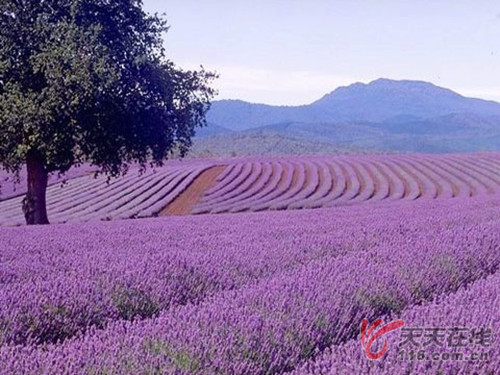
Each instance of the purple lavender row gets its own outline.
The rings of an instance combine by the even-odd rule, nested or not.
[[[213,165],[209,163],[202,165],[195,163],[186,167],[172,167],[160,168],[155,172],[149,171],[142,175],[132,172],[128,175],[113,181],[108,185],[105,181],[105,177],[100,177],[98,182],[88,175],[89,184],[84,186],[56,187],[48,190],[48,211],[50,220],[56,223],[78,221],[121,219],[133,217],[148,217],[156,214],[186,189],[189,185],[199,174]],[[16,224],[20,224],[24,221],[20,206],[19,198],[15,198],[13,204],[8,201],[0,202],[0,222]],[[60,196],[62,190],[64,197]]]
[[[259,186],[262,187],[267,181],[266,175],[269,176],[271,171],[270,164],[265,162],[252,164],[252,171],[250,175],[239,183],[235,187],[232,191],[220,197],[220,200],[211,200],[211,202],[206,208],[212,213],[218,213],[226,211],[236,202],[242,201],[252,195]]]
[[[256,172],[254,177],[246,179],[259,181],[253,185],[238,182],[242,174],[237,170],[245,170],[244,166],[261,163],[268,164],[270,159],[241,160],[236,162],[233,169],[203,198],[203,202],[195,208],[194,213],[252,210],[334,206],[371,201],[402,199],[411,200],[418,198],[451,198],[457,196],[466,197],[494,193],[500,190],[499,178],[492,178],[492,169],[498,168],[498,160],[496,154],[490,156],[486,165],[483,155],[475,156],[469,155],[459,163],[455,156],[402,155],[378,156],[370,159],[362,156],[324,157],[306,157],[297,160],[293,158],[275,160],[277,164],[289,163],[294,165],[293,182],[283,187],[278,191],[277,177],[274,173],[284,174],[280,179],[287,181],[286,166],[279,172],[275,172],[269,177],[262,175],[259,178],[273,183],[271,192],[260,196],[259,191],[270,189],[261,184]],[[325,181],[325,172],[328,168],[329,181]],[[253,197],[249,197],[250,192],[255,193]],[[320,179],[320,171],[324,178]]]
[[[82,176],[70,180],[63,186],[55,184],[48,187],[47,192],[47,197],[49,204],[49,210],[54,206],[59,206],[73,204],[74,200],[68,198],[78,195],[83,195],[96,191],[106,185],[106,176],[100,176],[96,177],[90,176]],[[22,201],[23,197],[17,197],[0,202],[0,207],[2,211],[0,218],[0,220],[5,221],[9,219],[18,219],[21,212]],[[124,182],[115,180],[110,183],[110,185],[120,184]]]
[[[182,171],[190,171],[194,172],[187,179],[191,181],[196,177],[200,169],[207,168],[211,166],[221,164],[219,160],[191,160],[184,163],[176,161],[169,161],[162,167],[147,171],[143,174],[139,174],[138,166],[131,166],[130,171],[126,176],[111,180],[110,184],[106,184],[106,177],[101,175],[96,178],[90,175],[94,169],[89,166],[81,166],[81,172],[77,169],[66,177],[70,180],[62,187],[56,184],[49,187],[47,194],[49,216],[53,222],[65,221],[82,217],[87,214],[101,211],[100,214],[91,215],[91,219],[102,219],[114,216],[111,209],[106,210],[106,206],[112,201],[114,205],[126,203],[123,198],[131,200],[132,198],[141,199],[132,193],[140,188],[150,191],[152,186],[161,184],[163,179],[168,180],[171,173]],[[23,222],[20,202],[22,198],[15,198],[0,202],[0,223],[17,225]],[[77,172],[86,174],[86,176],[72,178],[72,176],[79,176]],[[138,211],[132,211],[130,215],[137,215]],[[157,204],[162,205],[161,201]]]
[[[232,215],[171,218],[165,221],[148,220],[143,223],[97,223],[87,224],[83,227],[76,225],[27,228],[12,228],[0,230],[0,259],[4,270],[7,265],[22,280],[67,268],[66,262],[73,260],[75,269],[80,261],[74,254],[99,258],[100,248],[96,243],[96,238],[103,242],[103,247],[114,247],[131,251],[135,248],[157,246],[157,239],[162,242],[161,249],[168,249],[172,246],[177,246],[184,241],[188,244],[197,243],[203,239],[210,242],[202,247],[211,249],[222,238],[228,246],[236,246],[229,235],[219,236],[218,226],[233,228],[238,237],[246,238],[250,236],[263,230],[257,226],[247,228],[248,221],[258,223],[262,220],[271,224],[276,217],[278,224],[269,225],[269,233],[265,232],[265,241],[274,240],[266,249],[272,249],[274,245],[279,244],[279,239],[289,240],[286,219],[300,233],[321,233],[321,240],[327,239],[336,232],[351,228],[345,236],[355,240],[357,227],[364,232],[367,227],[372,232],[393,230],[390,225],[397,225],[406,220],[406,212],[412,210],[420,214],[411,219],[413,224],[419,231],[427,226],[448,225],[463,220],[470,222],[480,222],[485,219],[482,210],[496,212],[488,202],[497,202],[491,197],[478,197],[460,202],[461,210],[448,210],[456,204],[443,201],[435,201],[431,204],[415,202],[374,203],[369,210],[362,206],[358,206],[297,213],[291,212],[280,214],[268,212],[258,216],[246,216],[244,220],[236,221]],[[197,232],[193,223],[203,223],[209,234]],[[105,251],[104,263],[117,259],[114,253]],[[386,216],[387,224],[372,221],[379,216]],[[49,241],[50,245],[42,245],[38,238],[43,238]],[[275,227],[283,231],[276,239],[274,231]],[[307,240],[316,243],[314,237],[308,236]],[[108,236],[104,231],[109,229],[113,232]],[[155,228],[156,232],[149,229],[150,225]],[[193,236],[190,231],[196,231],[197,235]],[[242,230],[239,234],[238,228]]]
[[[474,167],[470,166],[466,169],[465,165],[452,158],[448,158],[450,159],[443,160],[443,167],[449,170],[458,180],[462,181],[469,187],[470,191],[470,196],[478,195],[487,194],[491,193],[491,186],[489,179],[482,173],[478,173]],[[427,159],[431,162],[433,160]]]
[[[67,186],[62,187],[58,186],[50,186],[47,192],[48,210],[51,219],[55,215],[74,210],[83,210],[89,205],[99,203],[100,199],[109,195],[118,194],[133,183],[139,181],[137,171],[131,171],[127,176],[120,178],[111,180],[109,184],[106,183],[106,177],[102,175],[96,178],[89,176],[80,178],[76,181],[70,180]],[[1,218],[14,218],[19,221],[22,221],[19,207],[19,202],[15,199],[3,202],[0,205],[3,211]],[[155,175],[149,171],[143,178],[150,178]],[[7,207],[11,208],[9,211]]]
[[[281,179],[283,171],[283,164],[278,162],[265,163],[270,166],[269,176],[267,171],[259,181],[259,183],[251,187],[246,195],[248,196],[240,200],[231,207],[230,212],[239,212],[251,209],[254,205],[254,203],[277,189]]]
[[[230,163],[221,173],[216,180],[217,183],[212,187],[206,190],[204,196],[206,197],[211,196],[231,182],[239,175],[243,167],[243,163]]]
[[[241,184],[238,188],[238,195],[228,199],[212,207],[211,212],[216,213],[224,212],[229,210],[233,210],[248,201],[252,200],[262,192],[268,183],[273,172],[273,163],[267,162],[263,162],[261,173],[254,179],[248,179],[252,182],[249,184]]]
[[[18,372],[83,373],[109,373],[248,374],[279,373],[288,371],[330,345],[340,344],[358,333],[360,321],[365,317],[371,320],[382,315],[403,310],[414,303],[429,300],[440,294],[447,293],[496,271],[500,262],[500,222],[498,214],[493,218],[488,214],[478,215],[478,209],[498,204],[498,200],[478,203],[464,202],[462,214],[467,214],[472,221],[462,217],[454,225],[446,215],[453,204],[429,204],[419,211],[417,203],[406,203],[416,209],[402,217],[398,207],[392,214],[404,219],[390,232],[371,232],[370,228],[358,227],[358,240],[377,237],[377,242],[361,253],[350,253],[338,258],[324,257],[297,269],[266,278],[237,290],[222,292],[199,305],[187,305],[162,313],[158,318],[141,321],[112,323],[106,330],[94,332],[61,345],[38,349],[31,347],[5,347],[0,350],[0,362],[5,364],[6,374]],[[282,216],[287,219],[300,218],[302,223],[312,219],[306,211]],[[434,226],[420,227],[421,220],[435,221]],[[336,216],[343,210],[324,211]],[[261,227],[263,215],[258,215]]]
[[[138,206],[139,203],[147,194],[154,193],[164,187],[176,180],[182,172],[181,170],[168,170],[157,173],[153,173],[150,175],[144,175],[120,189],[116,191],[109,192],[98,200],[85,207],[77,208],[72,217],[66,213],[62,213],[62,216],[74,221],[86,221],[98,217],[109,217],[118,218],[119,215],[128,209],[132,209]]]
[[[390,182],[385,171],[380,165],[374,162],[372,163],[364,162],[360,161],[359,163],[363,163],[368,173],[370,180],[373,181],[374,190],[372,195],[369,199],[373,201],[379,201],[385,199],[389,199],[392,192],[389,190]]]
[[[321,166],[317,163],[313,161],[304,162],[305,166],[305,180],[303,185],[299,192],[294,196],[287,201],[281,203],[282,207],[291,208],[302,208],[304,202],[306,202],[319,191],[321,191],[322,187],[320,184],[320,172]],[[323,181],[325,185],[326,183]]]
[[[306,180],[306,169],[310,166],[305,162],[299,162],[294,165],[294,173],[292,179],[291,184],[288,190],[281,195],[269,202],[269,209],[285,209],[290,203],[294,201],[295,197],[302,194],[307,181]]]
[[[1,201],[18,196],[24,195],[27,189],[26,176],[26,169],[24,168],[21,170],[19,183],[17,183],[11,174],[0,168],[0,201]],[[98,169],[93,166],[86,164],[71,168],[64,176],[52,175],[49,178],[49,185],[56,185],[64,181],[90,174],[92,174]]]
[[[135,175],[130,174],[115,181],[115,184],[97,186],[91,191],[79,193],[65,200],[60,204],[53,205],[51,202],[49,208],[49,216],[52,222],[64,222],[76,218],[80,219],[84,221],[86,216],[90,214],[97,216],[109,208],[109,212],[113,211],[112,205],[117,201],[124,199],[129,200],[142,193],[152,186],[157,185],[164,180],[168,181],[180,172],[178,171],[163,170],[158,173],[150,171],[145,175],[141,176],[139,174]]]
[[[477,176],[477,178],[482,180],[489,194],[490,193],[494,193],[500,183],[500,176],[498,171],[495,172],[492,168],[485,163],[475,160],[466,160],[459,156],[455,156],[452,160],[457,165],[465,172],[466,171],[472,175]]]
[[[407,200],[413,200],[418,198],[424,195],[427,191],[436,190],[435,186],[427,179],[421,174],[418,179],[415,174],[408,165],[399,161],[387,159],[386,161],[380,161],[387,165],[393,171],[395,175],[399,177],[397,180],[401,181],[404,186],[404,191],[402,199]],[[434,198],[437,194],[437,193],[431,196],[427,195],[430,198]]]
[[[79,176],[67,180],[64,186],[64,189],[61,189],[61,184],[54,184],[48,186],[47,195],[52,194],[52,190],[57,190],[58,194],[51,199],[52,202],[58,202],[62,201],[66,198],[71,195],[76,191],[89,190],[95,185],[100,184],[104,181],[102,177],[98,177],[90,179],[86,176]],[[5,211],[9,210],[13,207],[17,207],[21,199],[22,201],[22,196],[15,199],[11,199],[2,202],[2,207]]]
[[[257,163],[259,162],[245,162],[243,163],[238,163],[232,171],[222,180],[220,182],[217,190],[214,190],[210,195],[210,199],[214,201],[218,201],[225,195],[232,192],[235,188],[241,184],[252,172],[253,164]]]
[[[295,171],[295,164],[290,161],[279,162],[282,168],[276,168],[275,173],[280,173],[280,178],[272,190],[266,189],[264,196],[255,196],[251,204],[248,208],[252,211],[256,211],[265,210],[269,208],[270,202],[273,202],[287,192],[291,187]]]
[[[342,194],[343,194],[347,186],[347,182],[346,177],[343,173],[338,163],[332,161],[328,163],[328,167],[332,180],[332,185],[329,191],[322,197],[316,200],[311,200],[304,205],[305,208],[314,208],[321,207],[327,203],[338,198]]]
[[[294,203],[297,207],[306,207],[309,202],[314,202],[325,197],[333,188],[334,181],[329,164],[322,160],[319,160],[315,162],[318,166],[318,179],[319,177],[318,187],[312,194],[305,199]]]
[[[374,183],[367,169],[363,163],[356,160],[349,160],[348,162],[355,171],[357,175],[360,182],[360,189],[358,195],[353,198],[352,203],[356,202],[365,201],[369,199],[373,196],[375,192],[375,188]]]
[[[353,157],[305,157],[301,159],[287,158],[275,159],[278,164],[286,164],[288,159],[294,166],[294,183],[278,188],[277,177],[269,176],[260,170],[270,163],[271,158],[237,160],[223,172],[214,188],[207,190],[202,202],[194,209],[194,213],[269,209],[274,208],[292,208],[332,206],[400,197],[401,185],[406,185],[404,199],[448,197],[478,195],[495,192],[500,189],[499,179],[495,176],[500,168],[497,154],[465,157],[416,155],[412,156],[377,156],[370,159],[361,156]],[[48,190],[49,214],[55,222],[75,220],[107,219],[154,215],[157,207],[161,208],[168,203],[161,200],[165,196],[171,200],[172,195],[163,189],[153,196],[159,199],[148,207],[136,207],[132,199],[142,200],[142,196],[132,194],[136,187],[147,191],[161,185],[160,177],[146,174],[140,178],[129,176],[122,178],[103,188],[103,179],[81,178],[62,189],[54,186]],[[20,206],[20,197],[9,201],[0,202],[0,223],[15,225],[23,222]],[[174,170],[182,165],[183,170],[195,171],[185,181],[192,181],[196,176],[201,163],[194,161],[183,163],[169,163]],[[330,181],[319,181],[319,172],[309,172],[307,180],[305,169],[325,169],[325,164],[330,164]],[[112,205],[132,205],[132,210],[121,210],[116,216],[113,210],[106,208],[110,201]],[[396,186],[394,194],[387,195],[387,184]],[[273,171],[272,173],[284,173],[283,185],[288,178],[285,165],[285,172]],[[276,184],[270,192],[266,185],[269,181]],[[384,172],[377,167],[377,162],[388,167]],[[205,167],[220,163],[215,161],[206,161]],[[265,190],[266,194],[258,195]]]
[[[360,339],[356,338],[344,344],[330,347],[318,359],[306,363],[289,375],[346,375],[350,374],[371,375],[415,374],[482,374],[487,375],[496,374],[500,366],[500,321],[497,316],[500,309],[500,272],[476,283],[469,288],[462,288],[457,293],[439,298],[430,303],[408,309],[398,316],[384,317],[384,322],[388,323],[394,319],[404,320],[406,333],[395,332],[388,335],[388,353],[379,360],[369,360],[362,349]],[[383,347],[376,341],[372,347],[375,353]],[[430,341],[428,337],[435,334],[435,340]],[[409,335],[415,336],[405,344]],[[461,329],[454,333],[453,328]]]
[[[238,222],[231,216],[187,218],[129,223],[88,224],[84,227],[71,225],[46,228],[15,228],[1,230],[0,257],[0,299],[1,343],[10,342],[18,343],[55,341],[80,334],[92,326],[103,327],[111,320],[122,318],[147,317],[176,305],[198,301],[221,290],[236,288],[258,278],[306,263],[312,259],[364,250],[366,246],[376,245],[381,232],[391,223],[395,226],[401,219],[396,217],[379,226],[372,226],[370,239],[357,245],[358,228],[368,226],[370,221],[369,217],[351,214],[350,218],[338,218],[333,213],[325,212],[324,221],[314,213],[308,213],[307,223],[302,221],[302,216],[278,217],[268,214]],[[430,224],[423,216],[417,226],[424,227]],[[195,236],[200,226],[208,233]],[[224,227],[227,234],[220,236],[220,227]],[[265,221],[268,229],[259,227]],[[291,227],[295,236],[288,235]]]

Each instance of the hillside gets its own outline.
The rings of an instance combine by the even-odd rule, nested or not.
[[[198,137],[194,139],[193,144],[189,152],[188,156],[193,157],[226,157],[260,155],[292,155],[315,154],[342,154],[355,151],[347,147],[337,147],[327,141],[323,141],[313,138],[307,139],[298,134],[287,135],[283,132],[272,129],[256,129],[243,132],[230,132],[214,136],[208,136]]]
[[[424,119],[455,113],[472,113],[484,115],[500,115],[500,103],[478,99],[464,97],[448,89],[442,88],[426,82],[406,80],[397,81],[386,79],[379,79],[366,84],[358,83],[345,87],[341,87],[317,101],[312,103],[310,107],[327,112],[332,120],[382,122],[397,118],[410,117]]]
[[[308,105],[298,106],[276,106],[248,103],[236,100],[226,100],[215,102],[207,116],[210,126],[200,131],[201,136],[211,132],[214,145],[220,136],[220,129],[225,129],[223,134],[227,140],[239,133],[258,130],[260,134],[277,133],[299,140],[306,140],[327,144],[339,149],[346,148],[373,151],[424,152],[438,153],[457,152],[492,151],[500,150],[500,103],[465,97],[447,89],[436,86],[430,83],[418,81],[378,79],[368,84],[358,83],[345,87],[341,87]],[[229,155],[224,145],[218,148],[218,154]],[[249,148],[255,147],[250,139]],[[214,152],[210,146],[207,151]]]

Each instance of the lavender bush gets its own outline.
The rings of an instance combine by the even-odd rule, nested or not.
[[[460,327],[478,330],[484,329],[483,344],[477,346],[477,339],[462,348],[450,348],[445,345],[441,346],[434,343],[426,347],[418,347],[415,351],[425,349],[426,356],[430,353],[441,355],[449,352],[459,353],[465,358],[470,358],[475,353],[476,360],[444,361],[424,358],[419,360],[409,360],[405,357],[401,358],[398,349],[397,342],[392,342],[389,350],[386,355],[377,361],[369,361],[361,350],[361,345],[358,338],[341,345],[330,347],[318,358],[304,364],[290,375],[301,375],[374,374],[378,375],[401,374],[496,374],[500,366],[500,340],[498,334],[500,330],[500,321],[497,316],[500,309],[500,274],[498,273],[484,280],[479,281],[469,288],[463,288],[455,294],[438,298],[431,303],[411,308],[399,315],[385,317],[384,321],[390,321],[394,319],[402,319],[407,326],[418,327],[441,327],[445,328]],[[487,354],[487,360],[480,360],[482,352]]]
[[[10,336],[0,348],[0,360],[5,374],[29,373],[100,374],[146,373],[211,374],[274,374],[289,371],[320,356],[326,348],[341,345],[357,337],[361,319],[401,313],[415,304],[426,303],[495,273],[500,263],[500,219],[497,208],[500,203],[499,197],[480,196],[470,199],[382,203],[352,206],[329,209],[234,215],[198,216],[180,218],[56,226],[49,228],[13,228],[1,230],[2,242],[0,277],[3,288],[3,337]],[[55,329],[35,330],[48,324]],[[61,337],[50,336],[59,329]],[[32,313],[31,319],[26,319],[25,311]],[[23,327],[14,334],[13,327]]]

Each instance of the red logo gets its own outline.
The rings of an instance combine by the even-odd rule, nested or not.
[[[369,359],[376,360],[382,357],[386,353],[387,349],[387,340],[385,337],[384,346],[379,352],[373,353],[370,348],[374,341],[387,333],[400,328],[404,325],[404,321],[400,320],[393,321],[381,327],[377,332],[372,332],[379,326],[383,323],[382,319],[377,319],[368,327],[368,319],[363,319],[360,329],[361,333],[361,343],[366,355]]]

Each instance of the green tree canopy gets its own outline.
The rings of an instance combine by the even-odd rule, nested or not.
[[[0,0],[0,164],[8,171],[16,173],[26,164],[28,171],[28,193],[22,205],[28,224],[48,222],[45,205],[45,194],[48,174],[55,172],[64,173],[74,165],[89,162],[100,167],[102,172],[115,175],[125,172],[128,163],[137,162],[144,167],[150,163],[160,164],[175,148],[182,156],[188,150],[195,128],[205,124],[205,114],[215,93],[209,85],[215,74],[204,71],[183,71],[166,58],[162,35],[168,28],[162,16],[146,14],[139,0]]]

